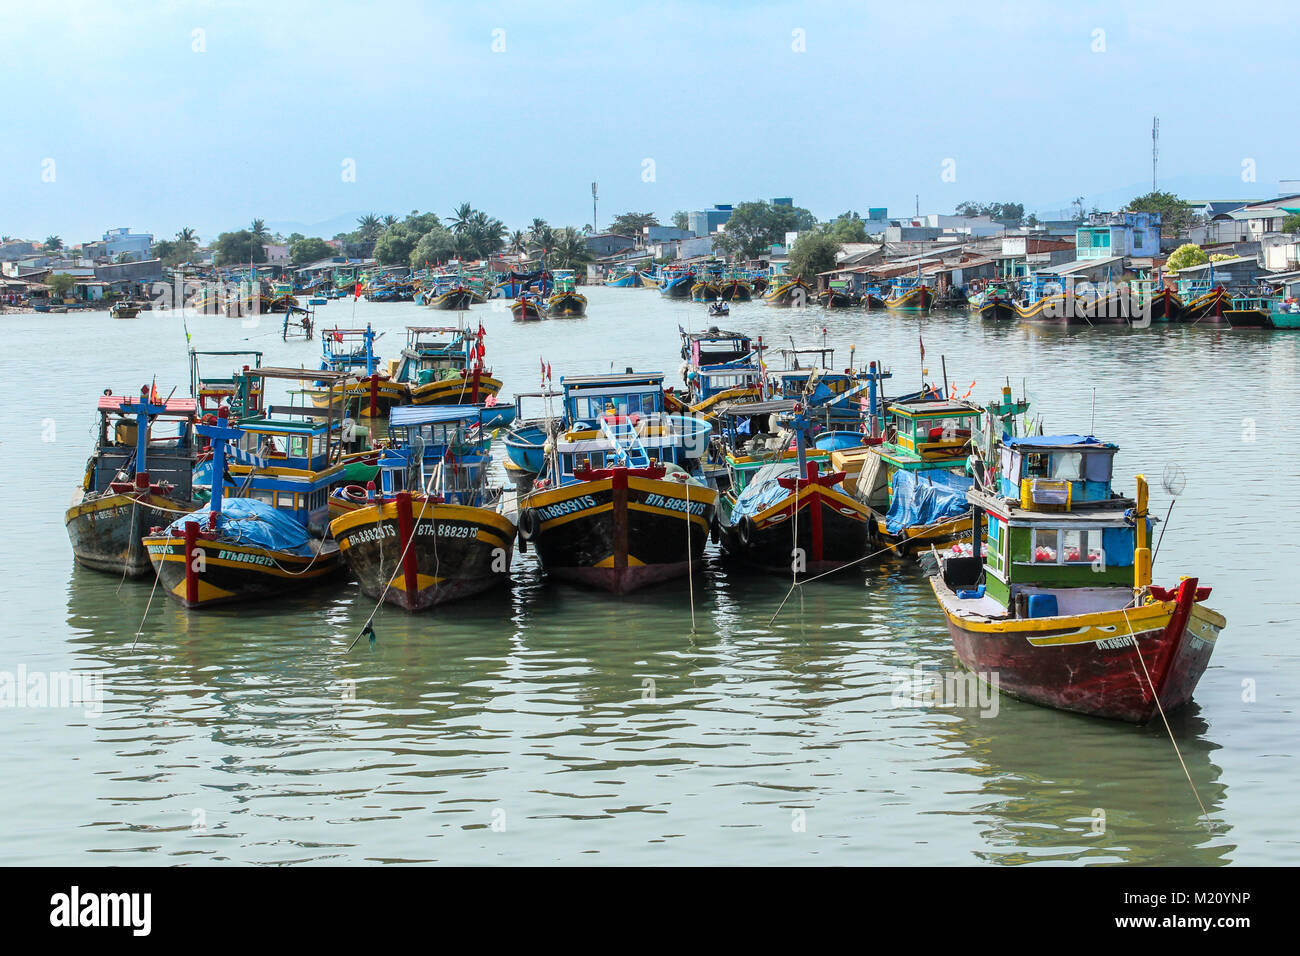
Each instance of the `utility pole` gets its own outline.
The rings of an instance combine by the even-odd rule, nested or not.
[[[1158,149],[1159,121],[1158,115],[1153,118],[1152,135],[1152,192],[1157,191],[1157,171]]]
[[[598,184],[594,181],[591,185],[591,190],[593,202],[593,218],[592,229],[593,235],[598,234],[597,219],[597,214],[596,212],[597,206]]]

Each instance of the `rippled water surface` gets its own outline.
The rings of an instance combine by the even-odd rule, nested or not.
[[[894,371],[893,393],[917,387],[921,335],[929,368],[988,400],[1008,378],[1054,431],[1087,431],[1095,411],[1095,433],[1119,443],[1121,487],[1139,470],[1153,477],[1153,511],[1169,504],[1157,478],[1173,462],[1187,473],[1155,567],[1158,582],[1198,574],[1229,622],[1193,703],[1172,721],[1179,748],[1211,819],[1207,825],[1164,728],[1109,724],[1002,699],[993,717],[974,709],[937,709],[899,692],[914,669],[951,671],[951,644],[924,579],[911,564],[883,564],[809,584],[774,617],[789,582],[725,570],[712,554],[704,576],[621,599],[543,580],[530,555],[517,556],[512,587],[422,616],[384,609],[376,617],[377,642],[346,650],[373,606],[348,584],[282,602],[188,614],[143,583],[75,569],[61,518],[91,449],[94,398],[105,386],[124,392],[156,377],[161,391],[188,392],[185,339],[178,314],[146,313],[134,322],[94,315],[0,316],[8,343],[0,363],[0,569],[4,570],[0,673],[94,672],[104,680],[103,709],[3,706],[0,860],[7,863],[191,864],[439,861],[459,863],[1295,863],[1297,608],[1300,460],[1296,453],[1300,334],[1185,328],[1081,331],[984,324],[960,312],[917,317],[777,309],[737,304],[727,324],[779,346],[831,343],[840,365],[875,357]],[[589,318],[520,324],[484,305],[471,313],[487,327],[488,360],[509,391],[536,389],[539,358],[560,374],[654,367],[678,381],[678,324],[705,325],[704,306],[667,303],[654,291],[592,288]],[[316,366],[317,344],[281,341],[277,324],[190,317],[197,348],[262,348],[266,364]],[[373,322],[385,357],[397,354],[406,324],[439,324],[447,317],[409,304],[332,303],[318,310],[318,324]]]

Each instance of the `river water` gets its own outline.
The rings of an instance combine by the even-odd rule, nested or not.
[[[1195,793],[1163,725],[1135,728],[998,699],[996,707],[942,707],[911,691],[920,675],[952,673],[955,664],[942,617],[921,574],[910,564],[884,563],[809,584],[785,603],[788,581],[721,568],[712,549],[705,575],[621,599],[543,580],[531,554],[517,556],[512,587],[418,616],[383,608],[375,618],[376,641],[347,650],[373,606],[349,583],[276,604],[187,613],[142,582],[75,569],[61,518],[91,449],[94,399],[106,386],[123,393],[155,379],[161,392],[188,392],[186,345],[179,313],[145,313],[136,321],[112,321],[104,314],[0,317],[8,344],[0,361],[1,563],[5,575],[0,676],[86,674],[102,682],[102,705],[42,706],[38,694],[10,696],[0,708],[4,777],[0,862],[11,864],[353,863],[419,861],[458,863],[1288,864],[1300,859],[1290,809],[1296,778],[1298,655],[1294,644],[1300,459],[1295,453],[1300,334],[1194,327],[1082,330],[987,324],[960,312],[918,317],[735,305],[727,323],[778,346],[832,344],[838,365],[878,358],[895,373],[887,392],[913,390],[920,381],[919,338],[931,370],[988,401],[1008,378],[1053,431],[1089,431],[1120,444],[1116,483],[1130,491],[1137,471],[1152,477],[1154,514],[1169,506],[1159,478],[1170,464],[1186,473],[1154,571],[1157,584],[1197,574],[1229,621],[1193,704],[1171,720]],[[471,311],[487,330],[488,361],[509,392],[537,389],[540,358],[561,374],[654,368],[679,381],[678,325],[706,325],[704,306],[664,301],[656,291],[591,288],[588,318],[521,324],[488,305]],[[196,348],[261,348],[267,365],[317,365],[317,343],[281,341],[277,322],[190,317]],[[347,301],[318,308],[318,325],[373,323],[383,356],[397,355],[405,324],[442,324],[448,316],[411,305]]]

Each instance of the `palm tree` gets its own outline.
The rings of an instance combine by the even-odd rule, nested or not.
[[[64,245],[63,240],[58,235],[52,235],[47,237],[44,243],[44,247],[49,251],[57,251],[63,249]]]
[[[540,229],[536,226],[529,232],[528,249],[529,258],[546,258],[555,247],[557,239],[556,231],[541,220],[535,220],[534,223],[541,223]]]
[[[465,202],[456,207],[451,216],[445,217],[455,235],[463,234],[471,225],[475,211],[470,203]]]
[[[534,239],[545,230],[549,228],[547,223],[544,219],[534,218],[527,232],[530,239]]]
[[[260,219],[254,219],[250,225],[248,230],[253,237],[260,242],[263,242],[271,236],[264,220]]]
[[[527,242],[526,234],[521,230],[516,230],[511,232],[508,238],[508,247],[510,252],[515,253],[521,253],[525,250]]]
[[[0,238],[0,242],[7,243],[12,241],[12,236],[8,235],[2,235]]]
[[[198,243],[199,237],[194,229],[190,227],[185,227],[176,233],[176,240],[180,242],[187,242]]]
[[[382,217],[382,224],[386,227],[390,227],[398,222],[398,217],[390,214]]]
[[[382,223],[379,217],[375,213],[370,213],[358,219],[359,230],[363,241],[370,241],[376,238],[380,232]]]
[[[553,268],[562,268],[575,269],[591,260],[592,256],[581,233],[572,227],[563,227],[555,237],[555,244],[552,251],[552,261],[548,264]]]
[[[477,210],[471,217],[466,231],[471,238],[474,250],[480,258],[487,258],[501,249],[505,241],[506,229],[502,221]]]

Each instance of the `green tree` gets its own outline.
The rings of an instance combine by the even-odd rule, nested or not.
[[[512,253],[521,253],[525,251],[527,243],[527,238],[525,233],[521,230],[516,230],[511,232],[507,240],[507,250]]]
[[[1191,207],[1171,192],[1154,191],[1135,198],[1126,206],[1129,211],[1140,212],[1157,213],[1161,214],[1161,236],[1176,237],[1185,234],[1197,220]]]
[[[836,236],[833,224],[826,224],[801,233],[790,250],[787,271],[810,282],[820,273],[833,269],[836,263],[836,255],[841,249],[841,243]]]
[[[689,230],[689,213],[684,210],[679,210],[673,213],[672,220],[673,226],[682,230]]]
[[[817,224],[816,218],[807,210],[800,207],[778,206],[763,200],[739,203],[733,211],[725,226],[725,231],[717,237],[715,245],[725,253],[745,259],[754,259],[766,252],[771,245],[783,243],[787,232],[811,229]]]
[[[197,242],[193,240],[161,240],[153,244],[151,252],[153,256],[161,260],[162,265],[173,268],[185,262],[191,261],[197,251]]]
[[[247,230],[257,241],[264,243],[268,241],[271,237],[264,220],[260,219],[254,219]]]
[[[651,212],[644,213],[628,212],[615,217],[610,224],[609,232],[621,235],[638,238],[642,236],[644,227],[660,225],[657,216]]]
[[[50,288],[50,294],[51,298],[62,299],[67,295],[75,284],[76,280],[72,275],[65,273],[53,273],[46,279],[46,283]]]
[[[374,246],[373,256],[381,263],[387,265],[409,263],[411,255],[419,240],[419,236],[412,233],[400,225],[388,227],[380,236]]]
[[[1285,233],[1293,233],[1300,232],[1300,215],[1296,214],[1290,214],[1284,218],[1281,228],[1281,231]]]
[[[435,224],[421,235],[410,254],[409,263],[413,268],[422,268],[426,262],[432,264],[446,261],[455,255],[455,238],[451,231],[439,224]]]
[[[64,249],[64,243],[60,236],[52,235],[45,238],[44,247],[47,251],[54,252]]]
[[[547,261],[548,268],[575,269],[591,261],[592,255],[586,244],[584,236],[574,227],[564,227],[555,234],[555,242]]]
[[[190,227],[184,227],[176,233],[176,240],[180,242],[194,243],[197,244],[199,237],[195,230]]]
[[[850,242],[865,242],[867,238],[865,222],[856,212],[851,211],[842,214],[830,223],[830,234],[841,243]]]
[[[314,237],[310,238],[301,238],[292,244],[290,251],[292,264],[299,266],[329,258],[335,255],[335,249],[322,239]]]
[[[462,202],[453,212],[451,216],[446,217],[446,221],[455,235],[461,235],[469,231],[475,212],[473,205],[467,202]]]
[[[1169,257],[1166,264],[1166,271],[1175,272],[1181,269],[1206,263],[1209,259],[1199,245],[1187,243],[1178,247]]]
[[[360,234],[359,239],[363,242],[369,242],[373,243],[379,236],[382,229],[382,222],[376,214],[371,213],[362,217],[357,220]]]
[[[266,261],[266,254],[262,241],[256,237],[251,230],[241,230],[234,232],[221,233],[213,245],[215,265],[222,266],[246,263],[261,263]]]

